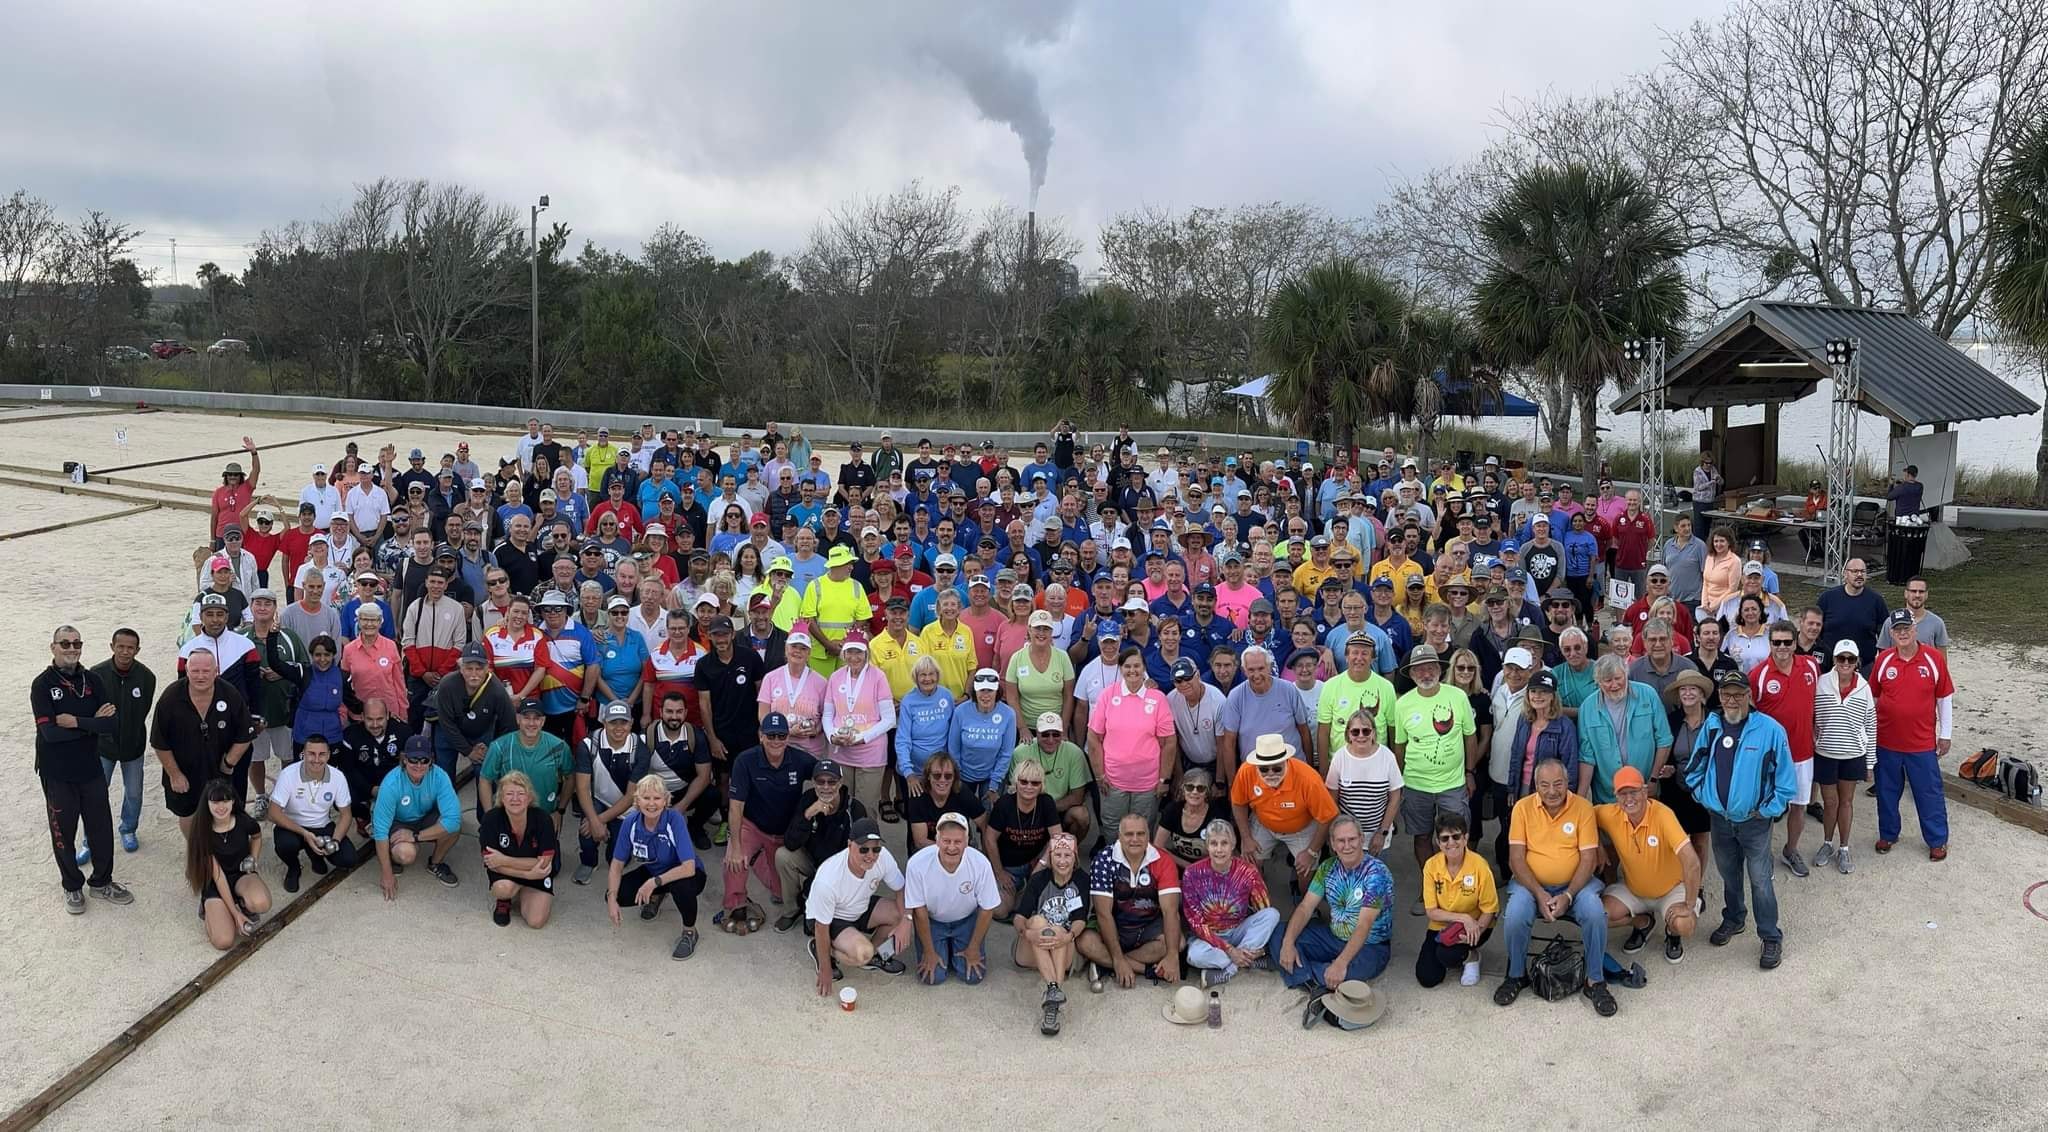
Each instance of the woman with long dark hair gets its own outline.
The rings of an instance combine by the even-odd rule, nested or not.
[[[209,942],[218,950],[226,950],[256,930],[261,916],[273,906],[269,890],[255,869],[261,846],[260,826],[237,805],[232,784],[225,777],[209,780],[202,789],[200,813],[188,828],[185,870],[187,882],[200,901],[200,913]]]

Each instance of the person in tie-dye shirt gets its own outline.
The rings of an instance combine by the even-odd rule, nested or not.
[[[1393,883],[1387,866],[1365,852],[1365,838],[1356,820],[1345,813],[1330,822],[1327,843],[1335,855],[1322,861],[1289,922],[1277,956],[1288,987],[1302,987],[1313,983],[1329,989],[1346,980],[1370,981],[1386,968],[1390,955],[1391,921],[1387,918],[1394,899]],[[1314,917],[1318,907],[1327,907],[1328,925]]]
[[[1230,822],[1217,818],[1203,829],[1207,856],[1184,870],[1182,877],[1182,909],[1189,928],[1188,962],[1200,970],[1203,986],[1217,986],[1265,956],[1268,939],[1281,922],[1279,912],[1271,906],[1263,877],[1255,864],[1237,854],[1237,832]]]

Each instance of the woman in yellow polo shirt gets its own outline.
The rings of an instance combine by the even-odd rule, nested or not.
[[[958,700],[966,698],[969,678],[976,666],[974,634],[960,619],[961,605],[958,593],[950,588],[941,592],[936,602],[937,618],[918,635],[925,655],[934,659],[940,668],[941,682]]]
[[[1452,967],[1461,968],[1460,986],[1476,986],[1481,972],[1477,952],[1489,937],[1500,908],[1493,872],[1481,855],[1468,851],[1468,825],[1464,816],[1453,812],[1438,812],[1433,826],[1438,852],[1424,864],[1421,881],[1423,900],[1428,919],[1426,938],[1418,952],[1415,971],[1419,985],[1429,989],[1441,984]]]

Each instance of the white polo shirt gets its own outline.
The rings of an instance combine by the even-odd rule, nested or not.
[[[908,910],[925,908],[933,922],[952,923],[975,916],[982,909],[994,910],[1002,902],[992,867],[984,854],[970,845],[965,850],[958,866],[952,873],[946,871],[940,858],[939,846],[935,842],[914,853],[906,866],[905,905]]]
[[[271,805],[280,807],[299,825],[310,830],[327,826],[334,820],[334,814],[349,807],[352,799],[345,776],[330,764],[323,781],[308,783],[303,778],[304,762],[296,762],[284,768],[277,777],[270,794]]]

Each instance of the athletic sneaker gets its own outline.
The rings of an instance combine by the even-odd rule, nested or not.
[[[82,915],[86,909],[84,894],[81,890],[66,890],[63,895],[66,911],[72,915]]]
[[[804,912],[800,909],[796,909],[786,913],[777,919],[774,926],[777,933],[786,933],[794,929],[804,918]]]
[[[1623,943],[1622,948],[1625,953],[1633,954],[1641,951],[1646,944],[1652,928],[1646,926],[1634,926]]]
[[[657,891],[648,902],[642,905],[639,910],[639,918],[643,921],[651,921],[657,918],[662,903],[665,895]]]
[[[693,954],[698,942],[698,933],[695,928],[685,927],[681,933],[672,951],[672,959],[683,960],[690,958]]]
[[[1664,953],[1667,963],[1676,964],[1682,962],[1684,955],[1684,947],[1682,938],[1676,935],[1667,934],[1665,938]]]
[[[504,927],[509,925],[511,919],[512,901],[508,899],[500,899],[495,901],[494,910],[492,916],[493,922],[498,926]]]
[[[1061,1026],[1060,1005],[1049,1001],[1043,1004],[1040,1029],[1043,1036],[1056,1036],[1060,1031]]]
[[[818,957],[815,936],[807,941],[807,951],[810,957],[811,966],[814,971]],[[834,958],[831,962],[831,970],[833,981],[839,981],[844,977],[839,964]]]
[[[1816,852],[1811,865],[1816,868],[1823,868],[1835,858],[1836,850],[1832,843],[1824,841],[1822,845]]]
[[[879,953],[862,965],[863,969],[878,971],[885,974],[896,976],[904,974],[907,969],[906,965],[894,955],[884,956]]]
[[[1852,871],[1849,849],[1845,846],[1838,853],[1835,861],[1838,872],[1845,875]]]
[[[728,843],[729,823],[722,819],[713,829],[711,837],[714,844],[722,846]]]
[[[1058,982],[1048,982],[1043,997],[1043,1003],[1054,1005],[1062,1004],[1067,1001],[1066,995]]]
[[[269,797],[260,794],[251,804],[250,815],[253,819],[259,822],[263,821],[267,815],[269,804]]]
[[[120,838],[122,847],[125,852],[132,853],[139,851],[139,842],[134,832],[122,832]]]
[[[1216,969],[1201,968],[1199,972],[1199,985],[1205,989],[1221,986],[1228,982],[1231,976],[1227,971]]]
[[[594,874],[594,866],[579,864],[573,875],[573,882],[578,885],[587,885]]]
[[[92,897],[117,905],[131,905],[134,901],[132,894],[121,885],[110,880],[107,884],[88,888]]]
[[[459,879],[453,869],[444,862],[430,862],[427,866],[427,871],[447,887],[456,887],[459,883]]]
[[[1781,860],[1795,876],[1803,878],[1809,876],[1809,868],[1801,855],[1794,849],[1788,846],[1781,852]]]
[[[1480,979],[1481,969],[1479,961],[1475,959],[1469,959],[1464,963],[1459,982],[1461,986],[1468,987],[1476,986]]]
[[[1764,970],[1771,970],[1777,968],[1782,961],[1782,954],[1783,946],[1781,940],[1765,940],[1762,944],[1762,948],[1759,960],[1759,967]]]
[[[1709,942],[1712,946],[1719,947],[1724,946],[1735,936],[1742,934],[1746,931],[1746,924],[1729,924],[1725,922],[1715,928],[1709,937]]]

